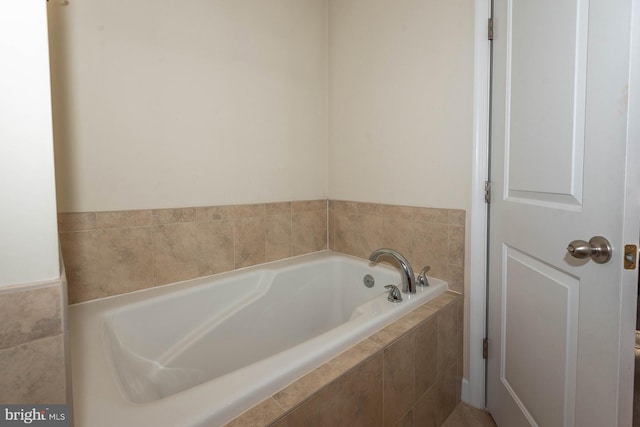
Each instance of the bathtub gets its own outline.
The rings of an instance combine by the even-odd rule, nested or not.
[[[298,378],[447,289],[446,282],[430,277],[430,288],[419,288],[415,295],[402,294],[404,302],[389,303],[384,285],[401,282],[399,269],[328,251],[324,251],[239,270],[75,305],[69,307],[75,427],[124,425],[147,426],[211,426],[222,425]],[[373,276],[374,286],[366,287],[363,279],[366,274]]]

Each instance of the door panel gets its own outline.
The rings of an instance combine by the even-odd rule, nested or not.
[[[607,426],[626,425],[618,412],[620,373],[632,364],[633,354],[621,355],[621,314],[624,306],[623,289],[632,278],[622,274],[622,257],[625,196],[625,155],[627,148],[626,92],[628,84],[632,0],[494,0],[494,31],[492,72],[491,175],[493,197],[490,207],[490,229],[488,309],[489,356],[487,366],[487,405],[500,427],[539,426]],[[587,240],[596,235],[606,236],[614,247],[613,258],[606,264],[572,258],[565,249],[575,239]]]
[[[501,380],[511,396],[533,426],[538,419],[539,425],[558,426],[571,424],[575,405],[575,379],[576,369],[578,300],[579,280],[572,276],[513,248],[504,245],[504,273],[502,286],[503,312],[501,331],[504,344],[501,368]]]
[[[507,170],[506,174],[508,197],[517,197],[534,204],[540,201],[558,201],[573,205],[581,203],[582,155],[584,143],[585,87],[585,70],[583,64],[586,58],[587,1],[570,0],[547,0],[535,2],[520,1],[507,3],[506,42],[506,122],[508,126],[505,136],[508,154]]]

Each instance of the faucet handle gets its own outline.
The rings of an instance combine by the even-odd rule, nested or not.
[[[386,289],[389,289],[389,294],[387,298],[387,300],[391,302],[396,303],[402,302],[402,298],[401,293],[398,287],[390,284],[385,286]]]
[[[427,287],[430,285],[429,284],[426,273],[430,270],[431,266],[427,266],[422,269],[422,270],[418,276],[417,281],[417,286],[423,287]]]

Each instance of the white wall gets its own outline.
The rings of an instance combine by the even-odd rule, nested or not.
[[[56,215],[56,200],[54,179],[50,89],[47,36],[46,3],[40,0],[22,0],[0,2],[0,206],[0,287],[55,279],[60,277]]]
[[[473,37],[474,3],[470,0],[389,1],[383,0],[330,0],[329,79],[330,83],[329,182],[330,198],[406,205],[468,209],[470,205],[473,87]]]
[[[327,5],[325,0],[278,0],[263,2],[251,0],[187,1],[125,0],[81,0],[62,6],[57,2],[50,2],[55,129],[59,211],[68,212],[173,207],[324,198],[327,194]]]

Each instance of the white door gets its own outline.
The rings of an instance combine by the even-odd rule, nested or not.
[[[628,227],[630,217],[638,225],[638,211],[625,205],[627,150],[640,141],[628,143],[628,102],[632,6],[636,0],[494,0],[494,26],[492,87],[490,243],[488,321],[489,343],[487,405],[499,427],[540,426],[568,426],[589,427],[630,426],[629,386],[633,371],[633,327],[630,313],[634,312],[636,271],[623,270],[623,244],[638,242],[638,228]],[[598,235],[606,237],[613,246],[613,258],[604,264],[574,258],[567,253],[567,244],[576,239],[587,240]]]

